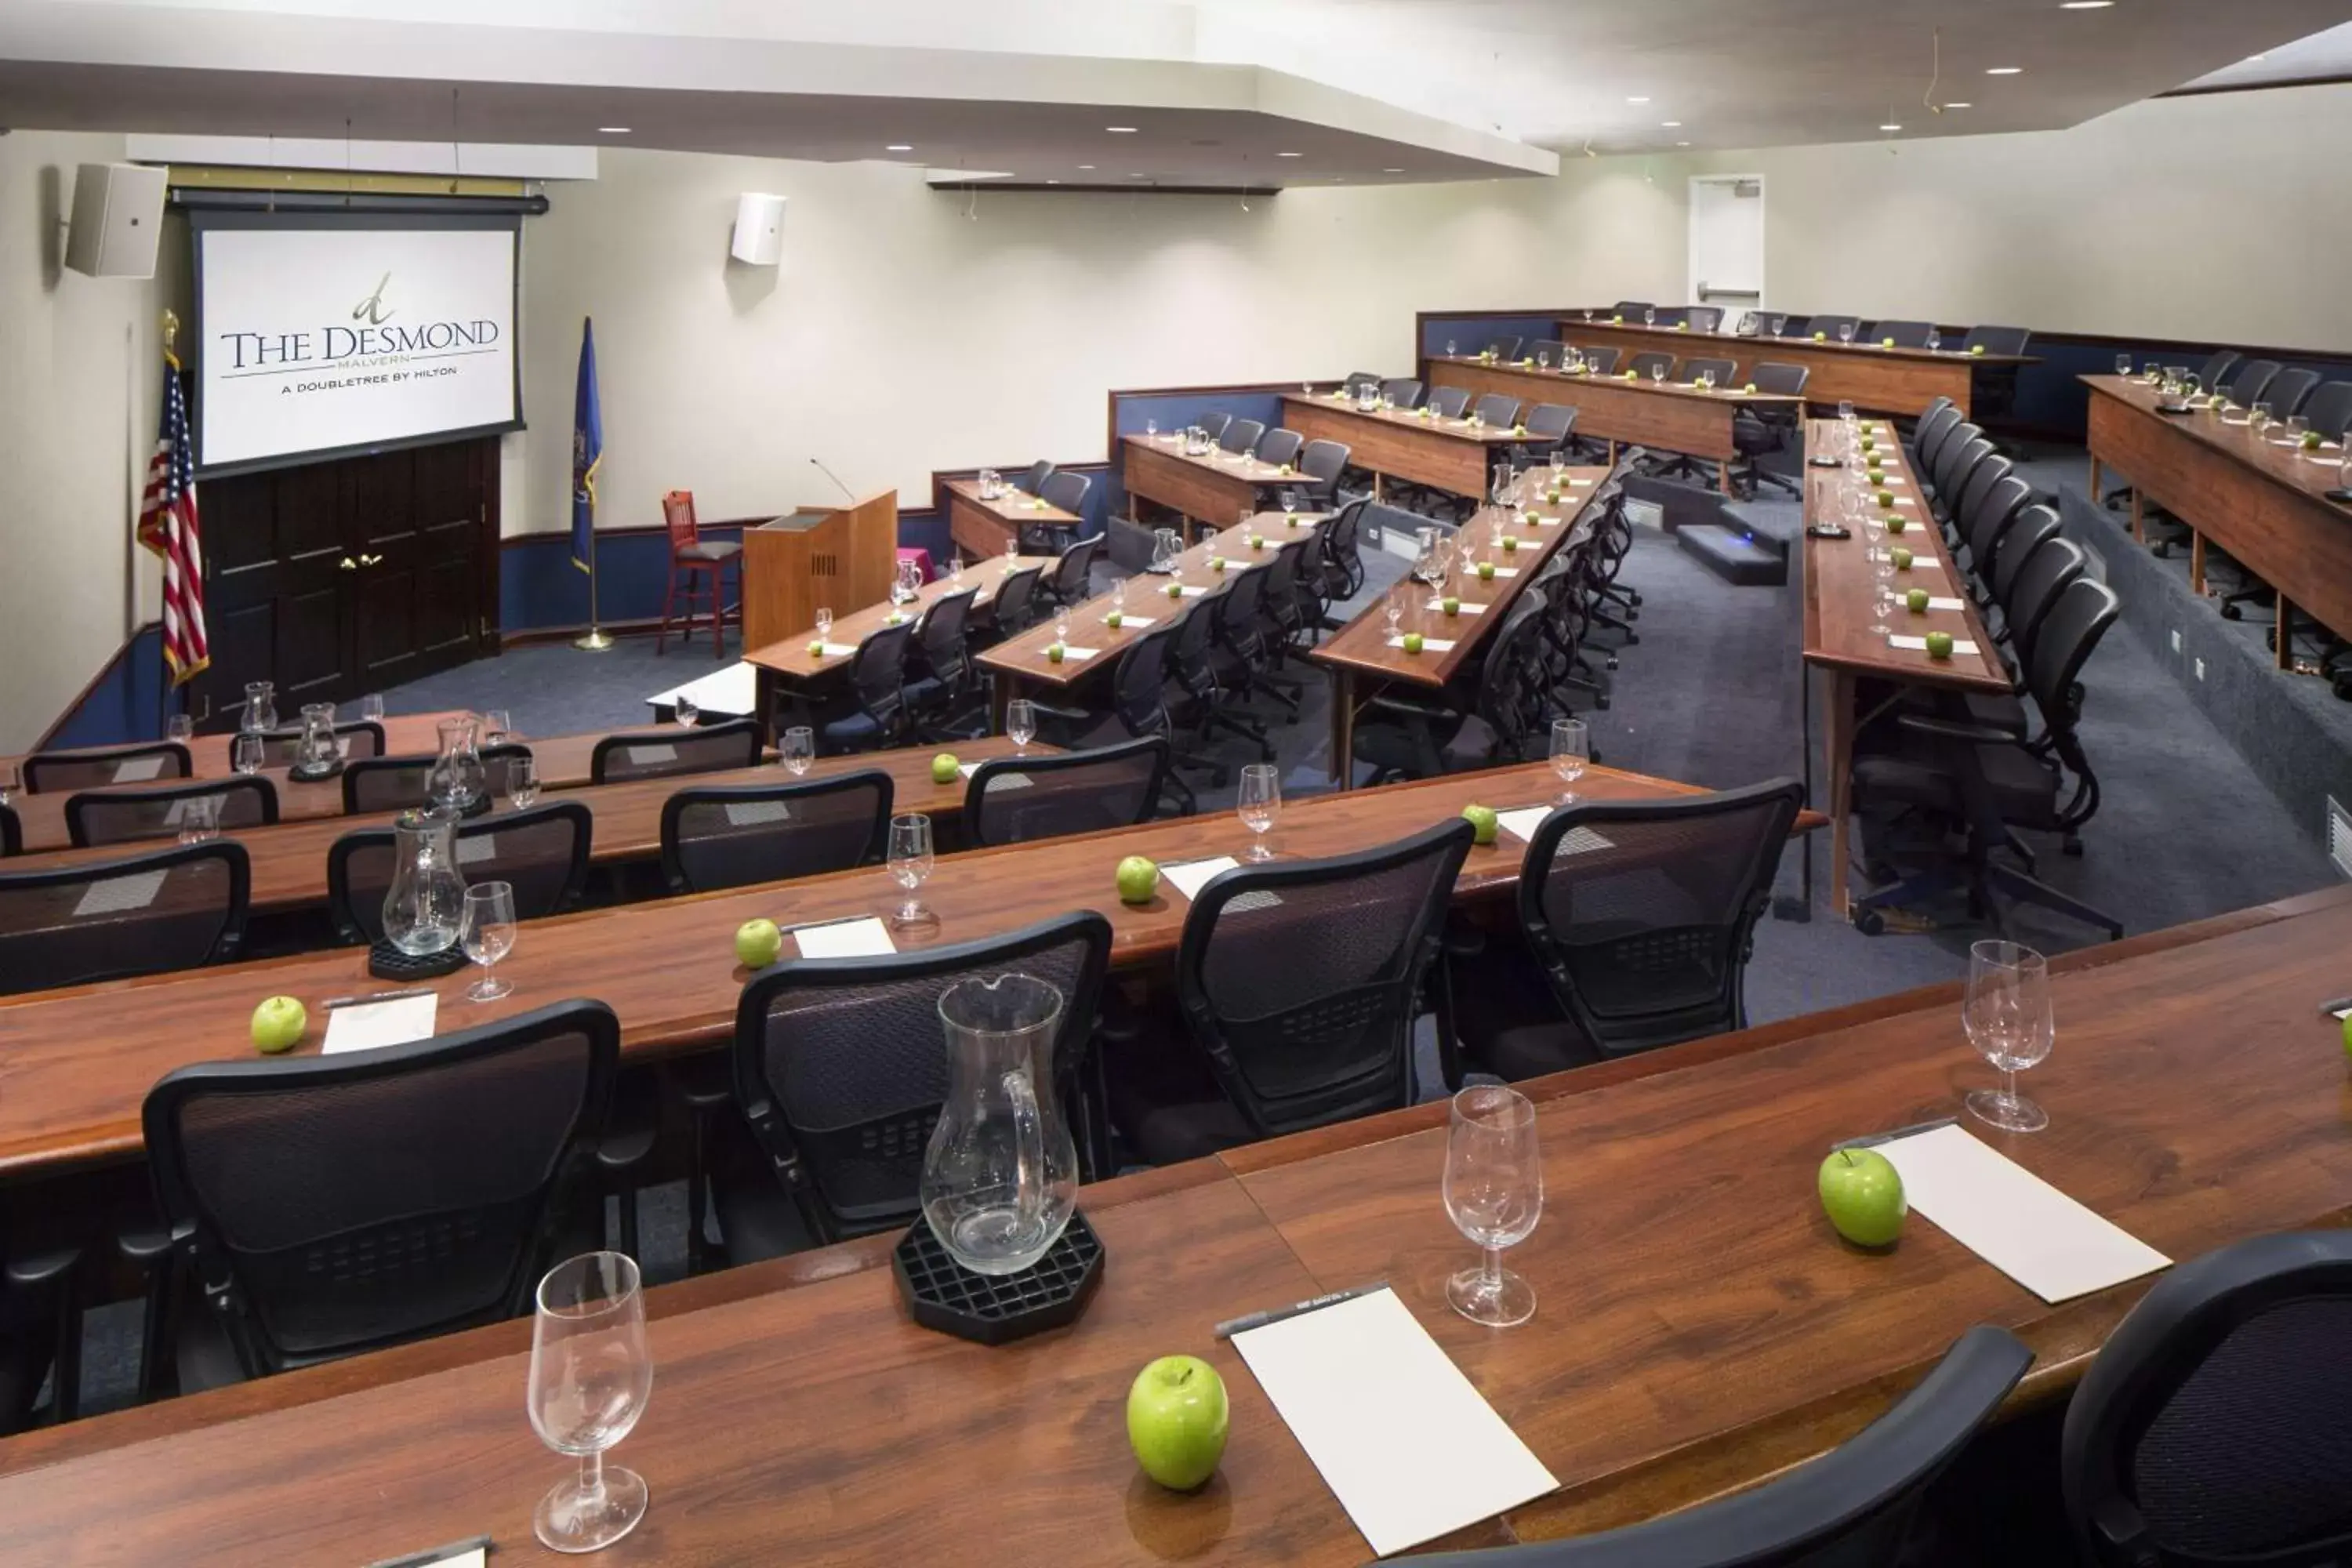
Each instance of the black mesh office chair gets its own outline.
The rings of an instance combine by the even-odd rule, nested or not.
[[[1319,438],[1307,443],[1299,455],[1298,470],[1303,481],[1299,488],[1311,505],[1327,509],[1336,502],[1339,479],[1351,457],[1351,447],[1333,440]]]
[[[1930,323],[1921,321],[1885,320],[1874,324],[1872,339],[1882,345],[1903,349],[1921,349],[1926,347],[1932,327]]]
[[[1625,369],[1631,372],[1638,381],[1661,381],[1671,375],[1675,358],[1671,354],[1661,352],[1651,351],[1634,353],[1625,363]]]
[[[1715,334],[1719,331],[1725,312],[1722,307],[1702,306],[1688,306],[1682,310],[1680,318],[1693,333]]]
[[[577,801],[553,801],[521,811],[480,816],[457,825],[453,847],[458,872],[469,884],[500,879],[513,886],[516,918],[531,921],[562,912],[577,903],[585,885],[593,847],[593,818],[590,807]],[[341,836],[329,848],[326,869],[328,906],[340,940],[351,944],[373,943],[384,936],[383,911],[397,867],[395,829],[362,828]]]
[[[1969,331],[1960,345],[1960,352],[1971,353],[1980,348],[1986,355],[2014,356],[2024,354],[2031,342],[2031,331],[2023,328],[1995,325],[1977,325]]]
[[[851,659],[847,680],[857,705],[856,710],[824,724],[819,733],[823,744],[834,751],[865,751],[896,745],[905,735],[909,721],[906,700],[906,666],[918,623],[907,621],[884,626],[866,636]],[[1017,574],[998,591],[1000,618],[1007,610],[1013,584],[1022,574]],[[1034,585],[1034,574],[1028,576],[1028,585]]]
[[[210,780],[194,780],[162,786],[88,791],[68,797],[65,815],[72,845],[84,847],[174,837],[209,808],[216,829],[230,831],[275,824],[278,819],[278,802],[273,781],[258,775]]]
[[[1196,422],[1212,441],[1219,441],[1234,416],[1230,412],[1219,410],[1206,413]]]
[[[1052,461],[1041,458],[1035,461],[1021,475],[1013,481],[1015,488],[1030,495],[1039,495],[1046,480],[1055,470],[1055,466]]]
[[[2241,362],[2242,356],[2234,351],[2223,349],[2212,353],[2197,374],[2198,385],[2209,394],[2221,386]]]
[[[1368,508],[1374,504],[1365,496],[1349,501],[1321,530],[1324,580],[1321,586],[1324,598],[1333,601],[1348,600],[1362,590],[1366,580],[1361,552],[1361,532]],[[1322,629],[1336,630],[1346,623],[1325,616]]]
[[[1532,360],[1543,368],[1557,368],[1563,365],[1567,345],[1564,342],[1557,340],[1532,339],[1522,345],[1522,358]]]
[[[1547,460],[1552,452],[1563,450],[1570,439],[1577,416],[1576,407],[1561,404],[1541,403],[1528,410],[1525,419],[1526,438],[1512,445],[1511,455],[1515,467]]]
[[[1297,457],[1304,440],[1298,432],[1282,426],[1266,431],[1260,438],[1255,455],[1260,461],[1278,467],[1293,463]]]
[[[1924,472],[1927,458],[1964,417],[1956,405],[1947,398],[1937,397],[1916,421],[1906,446],[1915,469]]]
[[[828,960],[787,959],[752,977],[739,997],[731,1059],[735,1096],[750,1142],[715,1177],[719,1215],[730,1261],[739,1263],[919,1222],[919,1192],[927,1142],[950,1084],[938,1004],[958,981],[1024,973],[1055,986],[1064,1000],[1049,1074],[1066,1104],[1079,1100],[1110,947],[1112,928],[1099,913],[1070,913],[998,937],[887,956]]]
[[[1486,1550],[1436,1553],[1417,1561],[1430,1568],[1879,1568],[1913,1560],[1905,1548],[1926,1492],[1995,1415],[2033,1360],[2032,1352],[2007,1330],[1981,1325],[1966,1332],[1916,1386],[1885,1414],[1843,1445],[1759,1486],[1634,1525],[1559,1540]]]
[[[383,726],[368,720],[333,725],[333,734],[341,755],[346,762],[382,757],[386,750]],[[263,767],[289,767],[298,761],[305,731],[299,728],[271,731],[263,734]]]
[[[1895,719],[1899,745],[1861,757],[1853,768],[1853,795],[1858,809],[1886,805],[1912,808],[1963,832],[1966,847],[1958,861],[1940,857],[1925,870],[1874,889],[1853,903],[1853,923],[1867,935],[1884,931],[1884,911],[1954,888],[1968,890],[1972,910],[2001,927],[1997,893],[2057,911],[2121,937],[2122,922],[1995,857],[2021,829],[2058,834],[2069,848],[2099,805],[2098,783],[2077,736],[2082,700],[2076,677],[2120,612],[2120,602],[2107,584],[2082,576],[2064,588],[2037,633],[2023,679],[2045,729],[2035,744],[2001,727],[1943,716],[1906,712]]]
[[[2352,1452],[2352,1231],[2326,1230],[2259,1236],[2179,1265],[2158,1279],[2106,1340],[2068,1404],[2060,1450],[2066,1510],[2090,1562],[2112,1568],[2222,1568],[2226,1564],[2339,1564],[2352,1550],[2352,1500],[2340,1483],[2342,1460]]]
[[[1243,455],[1254,450],[1265,427],[1262,420],[1237,418],[1227,425],[1218,441],[1219,447],[1229,454]]]
[[[1521,747],[1542,698],[1544,674],[1537,647],[1549,601],[1544,591],[1532,585],[1516,596],[1501,626],[1493,634],[1475,666],[1433,692],[1399,686],[1376,693],[1365,701],[1351,732],[1351,760],[1371,766],[1371,784],[1432,777],[1455,770],[1450,749],[1474,715],[1484,720],[1485,753],[1463,761],[1461,767],[1475,769],[1522,758]]]
[[[1381,383],[1381,395],[1397,409],[1409,410],[1419,406],[1423,392],[1423,384],[1420,380],[1410,378],[1393,378]]]
[[[619,1020],[602,1002],[569,1001],[425,1041],[348,1054],[197,1065],[172,1071],[149,1092],[142,1113],[145,1144],[173,1261],[154,1283],[176,1325],[176,1359],[184,1392],[234,1382],[528,1313],[544,1270],[581,1237],[566,1205],[587,1171],[611,1101],[619,1053]]]
[[[1673,374],[1673,378],[1678,384],[1697,385],[1704,375],[1712,374],[1714,386],[1719,390],[1735,387],[1736,363],[1733,359],[1714,357],[1694,357],[1682,360]]]
[[[1388,845],[1332,858],[1244,865],[1213,877],[1190,903],[1177,959],[1176,994],[1191,1047],[1150,1028],[1106,1063],[1113,1122],[1147,1163],[1167,1164],[1272,1136],[1402,1107],[1414,1100],[1411,1035],[1454,880],[1472,844],[1472,826],[1458,819]]]
[[[934,741],[984,732],[984,718],[975,729],[972,721],[980,705],[981,688],[971,658],[970,625],[977,586],[935,599],[918,623],[912,651],[919,654],[921,673],[905,680],[904,700],[908,721],[920,736]],[[1066,552],[1064,564],[1083,584],[1087,565],[1099,542],[1088,540]]]
[[[58,793],[126,784],[189,778],[193,772],[189,748],[177,741],[64,752],[35,752],[22,760],[23,783],[28,794]]]
[[[1489,393],[1477,397],[1475,405],[1475,416],[1484,426],[1507,430],[1517,425],[1521,401],[1508,395]]]
[[[2011,470],[2005,459],[1995,459],[1980,465],[1963,491],[1953,530],[1961,547],[1957,552],[1957,563],[1968,580],[1963,585],[1980,605],[1992,603],[2000,560],[2009,532],[2030,505],[2032,492],[2029,483]]]
[[[234,839],[214,839],[98,862],[36,869],[0,870],[0,994],[16,994],[233,962],[240,949],[248,910],[250,870],[247,849]]]
[[[2348,426],[2352,426],[2352,381],[2327,381],[2316,387],[2305,401],[2300,411],[2307,420],[2311,428],[2319,432],[2325,441],[2335,442],[2341,438]]]
[[[1656,308],[1651,300],[1621,300],[1612,309],[1612,315],[1629,324],[1642,324],[1646,315]]]
[[[1432,388],[1427,398],[1427,405],[1437,417],[1453,420],[1461,418],[1469,404],[1470,395],[1465,389],[1448,386]]]
[[[726,786],[688,786],[665,800],[660,826],[660,861],[667,886],[675,893],[696,893],[820,875],[879,862],[885,848],[896,787],[890,774],[876,770],[817,779]]]
[[[1531,837],[1517,898],[1520,946],[1499,938],[1480,953],[1454,960],[1452,980],[1465,1063],[1515,1080],[1746,1026],[1744,977],[1756,922],[1764,912],[1787,838],[1804,801],[1801,784],[1778,779],[1714,795],[1650,800],[1580,802],[1553,810]]]
[[[2282,369],[2272,380],[2265,391],[2264,400],[2270,404],[2274,417],[2283,420],[2300,412],[2305,400],[2319,383],[2319,374],[2315,371],[2300,367]]]
[[[700,727],[677,727],[604,736],[595,743],[591,759],[591,783],[600,784],[751,767],[759,762],[762,746],[758,722],[749,719]],[[912,631],[908,626],[895,630]]]
[[[1260,695],[1270,696],[1284,705],[1290,719],[1297,718],[1297,700],[1262,679],[1271,663],[1259,609],[1272,576],[1269,564],[1229,569],[1230,583],[1223,592],[1212,595],[1201,607],[1209,616],[1212,631],[1212,657],[1217,686],[1230,702],[1244,703]],[[1260,736],[1264,731],[1263,721],[1253,716],[1234,716]]]
[[[2242,363],[2232,369],[2224,395],[2228,403],[2240,409],[2251,408],[2253,404],[2266,399],[2270,384],[2283,369],[2278,362],[2271,360],[2249,360]]]
[[[1021,633],[1033,623],[1043,582],[1043,567],[1025,567],[1003,576],[992,598],[984,605],[976,605],[967,624],[970,646],[976,649],[990,647]]]
[[[1357,371],[1346,377],[1342,384],[1345,391],[1351,396],[1358,395],[1365,389],[1377,387],[1381,379],[1377,373]]]
[[[1069,470],[1056,470],[1043,482],[1038,496],[1051,506],[1077,516],[1083,516],[1092,482],[1091,476]]]
[[[1817,315],[1811,318],[1804,327],[1807,334],[1816,340],[1833,343],[1843,342],[1858,335],[1861,323],[1859,318],[1850,315]]]
[[[1581,350],[1589,373],[1604,375],[1615,374],[1622,351],[1614,346],[1595,347],[1586,347]]]
[[[1804,415],[1802,405],[1786,408],[1768,405],[1740,407],[1734,416],[1732,434],[1735,447],[1743,460],[1735,469],[1735,481],[1743,481],[1751,498],[1760,484],[1769,484],[1794,496],[1802,496],[1801,479],[1765,468],[1762,458],[1790,448],[1799,437]],[[1759,393],[1802,397],[1810,376],[1809,366],[1760,361],[1750,367],[1748,380]]]
[[[13,1434],[27,1426],[45,1381],[51,1386],[46,1413],[51,1426],[73,1420],[79,1414],[80,1356],[84,1322],[80,1278],[84,1249],[71,1241],[45,1245],[27,1237],[0,1215],[0,1435]]]
[[[1523,341],[1519,336],[1507,335],[1498,335],[1488,342],[1487,351],[1497,361],[1507,363],[1516,361],[1519,356],[1521,344]]]
[[[341,777],[344,814],[360,815],[422,808],[428,805],[430,774],[438,759],[435,753],[423,752],[357,760],[348,763]],[[530,746],[518,742],[504,742],[479,750],[485,770],[486,786],[494,790],[504,776],[505,763],[532,758]]]
[[[21,822],[15,809],[6,804],[0,804],[0,858],[20,855],[23,848]]]
[[[1151,818],[1158,811],[1170,763],[1170,742],[1160,735],[1150,735],[1095,750],[992,759],[979,765],[967,784],[963,816],[967,839],[974,847],[1005,845],[1134,826]]]

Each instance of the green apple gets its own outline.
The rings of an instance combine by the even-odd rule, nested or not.
[[[1280,466],[1279,473],[1285,476],[1293,475],[1297,470],[1294,463],[1286,462]]]
[[[1688,322],[1685,321],[1675,323],[1675,331],[1688,331]]]
[[[1036,499],[1031,500],[1027,503],[1029,510],[1045,510],[1047,503],[1042,499]]]
[[[1916,616],[1927,613],[1930,595],[1925,588],[1915,587],[1907,591],[1905,601],[1908,611]]]
[[[824,644],[820,640],[814,640],[807,646],[807,652],[810,657],[823,657]]]
[[[945,784],[953,783],[957,778],[960,768],[960,761],[953,753],[942,752],[935,755],[930,763],[930,777],[935,784]]]
[[[1877,1149],[1834,1150],[1822,1163],[1816,1179],[1820,1201],[1834,1229],[1848,1241],[1861,1247],[1880,1247],[1891,1245],[1899,1238],[1908,1209],[1901,1179],[1894,1164]]]
[[[2301,435],[2300,445],[2304,450],[2317,450],[2323,444],[2323,437],[2321,432],[2316,430],[2306,430]]]
[[[2347,1058],[2352,1058],[2352,1012],[2347,1012],[2342,1021],[2342,1030],[2343,1043]]]
[[[1517,536],[1507,535],[1502,542],[1502,547],[1506,553],[1515,552],[1518,546]]]
[[[759,918],[742,923],[735,933],[734,949],[740,963],[751,969],[762,969],[775,963],[782,952],[782,933],[772,920]]]
[[[1266,544],[1263,535],[1254,534],[1249,537],[1249,547],[1254,551],[1262,551]]]
[[[1898,512],[1889,512],[1885,519],[1885,524],[1889,533],[1899,534],[1904,531],[1907,524],[1907,520]]]
[[[1046,653],[1049,662],[1059,664],[1065,661],[1066,649],[1063,644],[1056,642],[1048,647]]]
[[[1420,417],[1425,420],[1433,417],[1433,408],[1424,406],[1417,411]]]
[[[1816,342],[1825,342],[1828,339],[1825,331],[1817,331],[1812,333],[1812,341]]]
[[[1286,526],[1293,528],[1299,526],[1301,521],[1298,515],[1294,511],[1285,513]]]
[[[1482,581],[1492,581],[1496,574],[1496,568],[1494,563],[1490,562],[1481,562],[1477,567],[1478,575]]]
[[[1895,548],[1891,552],[1892,563],[1897,571],[1906,571],[1912,568],[1914,559],[1913,552],[1906,548]]]
[[[1181,598],[1181,584],[1171,582],[1166,589],[1167,595],[1172,600]]]
[[[1881,345],[1883,349],[1893,349],[1895,345],[1895,338],[1888,336],[1882,339]]]
[[[1622,373],[1622,379],[1631,382],[1637,379],[1636,373],[1629,368]]]
[[[1756,383],[1750,382],[1744,384],[1743,393],[1748,395],[1755,395],[1759,390]]]
[[[1461,813],[1462,817],[1471,823],[1474,828],[1474,842],[1480,845],[1488,845],[1495,842],[1498,826],[1498,815],[1493,808],[1481,805],[1473,804],[1465,806]]]
[[[1404,634],[1402,637],[1402,650],[1408,655],[1420,655],[1424,646],[1423,635],[1417,632]]]
[[[1977,344],[1969,346],[1969,353],[1973,356],[1983,356],[1986,352],[1985,346],[1981,344]]]
[[[1139,1373],[1129,1393],[1126,1415],[1129,1443],[1144,1472],[1160,1485],[1178,1490],[1196,1489],[1213,1477],[1227,1441],[1230,1414],[1227,1392],[1216,1370],[1204,1362],[1190,1355],[1171,1355],[1153,1360]]]
[[[1926,650],[1932,659],[1949,659],[1954,651],[1954,638],[1948,631],[1932,631],[1925,637]]]
[[[1892,508],[1895,504],[1895,498],[1891,490],[1882,489],[1877,491],[1875,499],[1881,508]]]
[[[1621,315],[1613,315],[1611,319],[1612,325],[1622,325],[1624,318]]]
[[[1105,617],[1105,626],[1113,630],[1119,628],[1123,623],[1123,614],[1117,610],[1111,610]]]
[[[1211,558],[1208,564],[1213,572],[1223,573],[1226,568],[1226,562],[1223,556],[1215,556]]]
[[[1456,616],[1460,614],[1461,605],[1458,597],[1447,596],[1441,601],[1441,607],[1444,614],[1448,616]]]
[[[1127,904],[1139,905],[1150,902],[1155,897],[1160,873],[1159,868],[1153,860],[1142,856],[1128,856],[1118,862],[1115,875],[1119,898]]]
[[[1514,425],[1512,433],[1516,437],[1524,437],[1528,434],[1527,426],[1521,423]]]
[[[281,994],[268,997],[256,1006],[250,1021],[251,1042],[264,1054],[279,1054],[289,1050],[300,1042],[308,1027],[307,1012],[302,1003],[295,997]]]

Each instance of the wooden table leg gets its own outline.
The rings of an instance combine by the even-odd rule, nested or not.
[[[2136,542],[2146,543],[2144,498],[2136,486],[2130,490],[2130,514],[2132,536]]]
[[[2103,506],[2103,465],[2100,458],[2095,454],[2090,458],[2089,475],[2089,495],[2094,507]]]
[[[2206,540],[2201,531],[2192,527],[2190,533],[2190,571],[2192,594],[2202,598],[2207,593],[2206,575]]]
[[[2276,595],[2276,616],[2274,635],[2276,668],[2289,671],[2294,668],[2292,633],[2294,607],[2283,592]]]
[[[776,703],[775,679],[773,672],[763,666],[755,666],[755,714],[762,748],[772,748],[776,743],[775,707]]]
[[[1343,668],[1330,670],[1331,682],[1329,734],[1330,754],[1327,766],[1328,776],[1337,789],[1345,790],[1352,785],[1352,743],[1354,685],[1353,672]]]
[[[1854,675],[1843,668],[1829,669],[1827,699],[1823,712],[1823,742],[1828,788],[1828,814],[1831,819],[1830,902],[1839,919],[1851,919],[1849,889],[1851,845],[1850,803],[1856,689]]]
[[[1729,458],[1717,458],[1719,491],[1728,500],[1732,495],[1731,471],[1732,462]]]

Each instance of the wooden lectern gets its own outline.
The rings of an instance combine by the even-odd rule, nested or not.
[[[898,509],[895,488],[841,507],[806,507],[743,531],[741,598],[743,647],[756,650],[809,630],[821,605],[843,616],[887,598],[896,570]]]

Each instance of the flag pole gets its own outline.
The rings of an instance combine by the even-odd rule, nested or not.
[[[592,321],[583,318],[583,338],[575,391],[572,478],[572,563],[588,573],[590,595],[590,624],[586,634],[573,640],[575,649],[595,652],[609,651],[614,640],[601,630],[598,592],[598,550],[595,537],[596,479],[603,450],[601,415],[597,393]]]
[[[609,651],[614,645],[614,638],[602,632],[599,622],[597,577],[597,552],[592,535],[588,573],[590,580],[590,628],[585,634],[573,640],[572,647],[584,651]]]

